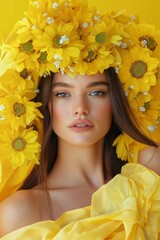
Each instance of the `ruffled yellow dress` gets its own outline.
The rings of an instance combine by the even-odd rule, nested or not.
[[[81,240],[107,240],[111,239],[118,240],[155,240],[160,239],[160,177],[150,170],[138,164],[128,163],[122,169],[121,173],[116,176],[108,183],[99,188],[93,195],[92,198],[91,206],[66,212],[56,221],[47,221],[39,222],[17,230],[1,238],[1,240]]]

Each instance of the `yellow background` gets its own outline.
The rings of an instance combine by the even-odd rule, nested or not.
[[[154,0],[150,1],[146,0],[88,0],[89,4],[92,5],[97,5],[97,1],[98,3],[98,8],[103,11],[106,7],[110,10],[126,9],[128,14],[136,14],[140,16],[141,21],[145,21],[146,22],[155,24],[159,29],[160,27],[160,5],[159,0]],[[21,18],[23,15],[23,11],[27,10],[28,0],[0,0],[0,41],[2,40],[2,36],[5,36],[11,29],[17,20]]]

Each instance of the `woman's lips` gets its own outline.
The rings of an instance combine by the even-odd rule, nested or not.
[[[72,123],[69,127],[70,128],[75,131],[80,132],[89,130],[93,128],[94,126],[91,121],[87,120],[77,120],[73,122]]]

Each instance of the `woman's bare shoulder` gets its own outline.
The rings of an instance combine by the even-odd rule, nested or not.
[[[149,168],[155,172],[159,175],[160,175],[160,145],[156,146],[158,147],[152,147],[152,146],[144,148],[144,149],[140,151],[138,161],[139,163]]]
[[[36,206],[35,202],[35,198],[34,194],[32,190],[20,190],[22,191],[18,191],[10,196],[0,203],[0,237],[4,235],[22,227],[29,225],[35,222],[37,217],[36,210],[35,206]]]

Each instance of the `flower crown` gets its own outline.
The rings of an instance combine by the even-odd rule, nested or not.
[[[65,73],[74,78],[78,74],[94,74],[101,72],[110,67],[114,67],[121,80],[127,98],[128,98],[130,106],[137,119],[142,122],[143,129],[148,137],[158,142],[160,138],[160,99],[159,95],[160,83],[160,74],[159,70],[160,56],[160,31],[156,30],[154,25],[138,23],[135,16],[129,17],[124,14],[124,11],[114,12],[108,12],[101,14],[94,8],[89,8],[85,0],[30,0],[28,9],[23,19],[17,22],[12,31],[1,47],[0,76],[0,124],[1,128],[0,139],[0,150],[1,154],[0,163],[0,191],[4,190],[2,197],[4,197],[17,189],[32,170],[34,165],[39,163],[41,122],[42,116],[38,109],[41,104],[33,101],[38,91],[38,85],[39,77],[50,75],[50,72],[60,72]],[[117,137],[114,143],[119,158],[132,162],[136,162],[138,151],[145,146],[132,139],[124,133]]]

